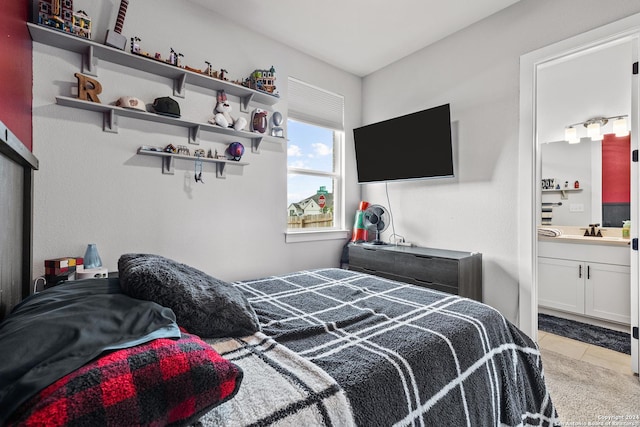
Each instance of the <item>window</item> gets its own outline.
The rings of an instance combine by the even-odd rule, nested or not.
[[[309,85],[293,78],[289,78],[289,107],[287,125],[287,166],[288,170],[287,189],[287,228],[289,232],[314,231],[333,231],[344,228],[341,201],[343,184],[342,175],[343,139],[343,97]]]

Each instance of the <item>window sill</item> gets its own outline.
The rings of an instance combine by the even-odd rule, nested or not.
[[[333,229],[329,230],[298,231],[287,231],[285,234],[285,243],[293,243],[313,241],[333,240],[346,239],[350,235],[350,230],[342,230]]]

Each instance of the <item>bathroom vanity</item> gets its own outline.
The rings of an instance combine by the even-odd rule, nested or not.
[[[630,254],[629,239],[614,237],[586,237],[578,235],[563,235],[556,237],[538,237],[538,299],[539,307],[579,316],[566,316],[575,320],[602,325],[597,320],[630,326]],[[551,312],[547,314],[558,314]]]

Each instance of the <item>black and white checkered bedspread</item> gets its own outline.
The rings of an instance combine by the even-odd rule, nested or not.
[[[347,394],[357,426],[411,425],[430,426],[547,426],[560,425],[545,383],[539,351],[534,343],[493,308],[468,299],[377,277],[339,269],[320,269],[234,284],[245,293],[258,314],[264,333],[321,368],[337,381]]]

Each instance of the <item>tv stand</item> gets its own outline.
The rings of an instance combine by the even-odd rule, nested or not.
[[[365,243],[350,243],[349,248],[349,269],[412,284],[450,293],[473,299],[482,302],[482,254],[467,252],[409,246],[383,245],[369,245]]]

